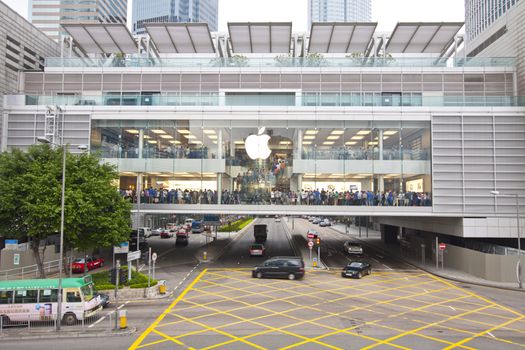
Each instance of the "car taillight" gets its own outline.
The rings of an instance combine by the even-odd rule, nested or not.
[[[300,272],[304,272],[304,268],[302,267],[300,267],[299,270]]]

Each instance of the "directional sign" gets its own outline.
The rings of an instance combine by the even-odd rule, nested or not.
[[[154,263],[157,259],[157,255],[154,251],[154,254],[153,252],[151,258]]]
[[[139,250],[137,251],[129,252],[127,255],[127,261],[130,262],[139,259],[141,255],[141,251]]]
[[[129,242],[123,242],[118,245],[119,246],[114,246],[114,254],[128,253],[129,251]]]
[[[313,241],[309,241],[308,244],[309,249],[312,249],[314,245]]]
[[[443,250],[442,251],[446,249],[446,244],[444,243],[439,243],[439,250]]]

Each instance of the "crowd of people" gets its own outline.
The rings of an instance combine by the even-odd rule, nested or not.
[[[239,189],[223,190],[221,194],[221,204],[250,204],[283,205],[326,205],[381,206],[432,206],[432,195],[427,192],[405,192],[385,191],[381,192],[365,191],[340,191],[320,189],[296,191],[282,191],[275,189],[268,192],[263,190],[247,191]],[[217,204],[218,194],[216,190],[206,189],[193,190],[189,189],[170,189],[150,187],[141,191],[141,203],[148,204]],[[137,199],[136,191],[131,190],[120,190],[121,195],[128,200],[136,203]]]
[[[332,147],[329,149],[322,149],[311,147],[305,148],[302,153],[302,159],[313,160],[379,160],[379,148],[373,148],[340,146],[342,147]],[[383,149],[383,155],[382,160],[398,160],[402,159],[407,160],[429,160],[428,153],[426,150],[400,150],[394,147]]]

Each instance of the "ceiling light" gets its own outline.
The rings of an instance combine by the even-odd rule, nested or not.
[[[189,134],[190,132],[189,130],[183,129],[178,129],[177,131],[182,134]]]
[[[326,141],[322,143],[324,144],[322,145],[332,145],[336,142],[332,141]]]
[[[367,135],[371,133],[371,130],[361,130],[357,132],[357,135]]]
[[[280,141],[279,144],[282,145],[289,145],[293,142],[289,141]]]
[[[384,130],[383,135],[388,135],[390,136],[395,134],[399,132],[396,130],[388,130],[386,131],[385,132]]]
[[[172,140],[168,142],[171,142],[169,143],[176,144],[181,144],[181,142],[177,140]]]
[[[341,137],[338,135],[334,135],[333,136],[329,136],[328,135],[327,140],[337,140]]]
[[[190,139],[196,139],[196,136],[192,135],[183,135],[185,138]]]
[[[358,143],[355,141],[349,141],[344,143],[346,144],[344,145],[354,145]]]
[[[360,140],[364,139],[364,136],[355,135],[351,137],[351,140]]]
[[[189,143],[192,144],[202,144],[202,141],[196,140],[190,140]]]
[[[209,134],[215,134],[215,130],[210,129],[206,129],[202,131],[204,132],[202,133]]]
[[[164,130],[160,129],[152,129],[151,131],[156,134],[165,134],[166,132]]]
[[[157,141],[155,140],[148,140],[147,142],[151,144],[157,144]]]
[[[310,145],[313,143],[310,141],[305,141],[304,140],[303,145]]]
[[[213,140],[216,140],[218,138],[217,135],[207,135],[208,137],[209,138]]]
[[[148,135],[144,135],[143,138],[146,139],[150,139],[152,138]]]
[[[173,139],[173,136],[169,135],[160,135],[161,138],[166,139]]]
[[[125,131],[131,134],[139,134],[139,131],[134,129],[128,129]]]
[[[316,136],[311,136],[312,135],[308,136],[304,136],[303,139],[306,140],[312,140],[316,138]]]
[[[371,146],[375,145],[378,145],[378,142],[374,141],[370,141],[372,142],[368,142],[368,145],[373,145]]]
[[[331,133],[331,134],[336,135],[340,135],[344,134],[344,131],[342,130],[333,130]]]
[[[233,142],[238,145],[240,145],[244,144],[244,141],[240,140]]]
[[[320,131],[316,130],[308,130],[304,132],[306,133],[304,134],[309,135],[315,135]]]

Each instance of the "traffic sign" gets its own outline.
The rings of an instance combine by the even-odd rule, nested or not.
[[[157,258],[157,254],[155,252],[153,253],[152,254],[151,258],[153,262],[155,262]]]
[[[308,244],[309,249],[313,249],[312,248],[314,245],[313,241],[309,241]]]
[[[446,244],[444,243],[439,243],[439,250],[443,250],[442,251],[446,249]]]
[[[308,232],[307,237],[309,239],[311,239],[315,238],[315,234],[311,232]]]
[[[127,261],[130,262],[139,259],[141,255],[141,251],[139,250],[137,251],[129,252],[127,255]]]

